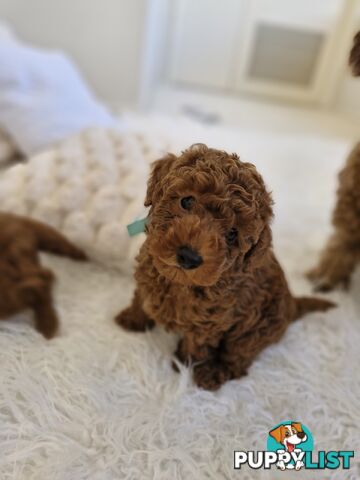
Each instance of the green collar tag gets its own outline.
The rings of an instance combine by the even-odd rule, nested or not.
[[[145,217],[144,218],[136,220],[127,226],[127,230],[130,237],[137,235],[141,233],[145,232],[145,227],[149,218]]]

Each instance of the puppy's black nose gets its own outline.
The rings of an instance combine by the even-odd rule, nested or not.
[[[177,249],[177,261],[179,266],[184,269],[194,269],[200,266],[203,262],[202,257],[196,252],[187,246],[182,246]]]
[[[303,439],[305,437],[305,433],[303,432],[297,432],[297,434],[298,438]]]

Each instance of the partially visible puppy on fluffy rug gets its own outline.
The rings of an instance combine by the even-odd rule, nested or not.
[[[327,291],[339,286],[347,288],[350,283],[352,273],[360,260],[360,146],[359,142],[353,149],[346,161],[345,166],[339,174],[339,186],[337,192],[337,201],[332,220],[334,232],[323,251],[318,265],[308,273],[308,277],[313,281],[317,290],[322,291]],[[360,76],[360,32],[355,36],[354,43],[350,56],[350,64],[355,75]]]
[[[145,202],[145,206],[151,206],[147,226],[147,237],[140,251],[135,275],[137,286],[131,306],[117,315],[118,324],[129,330],[142,331],[157,324],[182,335],[175,355],[182,363],[195,362],[194,378],[197,385],[206,389],[215,390],[228,380],[241,377],[259,352],[272,343],[279,340],[290,323],[308,312],[316,310],[324,311],[333,306],[329,301],[313,298],[295,298],[291,295],[283,272],[273,253],[270,223],[272,216],[272,201],[261,177],[252,164],[241,162],[236,155],[209,148],[204,145],[195,145],[178,157],[170,155],[154,163]]]
[[[66,238],[49,226],[30,219],[0,212],[0,318],[3,319],[29,308],[34,312],[35,325],[38,331],[42,333],[48,339],[54,336],[58,328],[58,319],[53,306],[51,292],[53,280],[53,275],[51,271],[41,266],[38,254],[39,249],[78,260],[85,260],[86,256],[82,251],[70,243]]]

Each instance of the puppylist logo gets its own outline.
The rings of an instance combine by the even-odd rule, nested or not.
[[[291,469],[297,471],[304,469],[328,469],[333,470],[341,468],[344,469],[349,469],[351,460],[354,456],[354,451],[321,451],[314,453],[314,443],[312,435],[308,428],[299,422],[291,421],[286,421],[277,425],[269,431],[266,451],[234,451],[234,469],[240,469],[246,466],[252,469],[269,469],[275,466],[279,469],[283,471]]]

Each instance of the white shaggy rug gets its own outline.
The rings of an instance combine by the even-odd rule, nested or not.
[[[313,314],[292,325],[281,342],[263,352],[243,380],[229,382],[217,393],[202,391],[193,386],[190,373],[185,367],[178,375],[171,369],[170,360],[177,339],[159,329],[145,334],[126,333],[113,323],[112,317],[129,302],[133,288],[132,280],[114,271],[103,269],[91,263],[82,265],[46,255],[43,261],[57,273],[56,301],[62,324],[61,335],[48,343],[30,327],[26,314],[0,324],[0,480],[132,480],[273,479],[278,478],[356,480],[360,479],[359,453],[360,361],[360,275],[356,274],[350,294],[336,293],[331,296],[339,302],[339,308],[326,314]],[[250,133],[240,135],[207,133],[192,129],[191,135],[184,131],[180,143],[192,142],[192,134],[204,141],[209,134],[212,145],[235,150],[258,165],[273,190],[277,205],[274,229],[276,250],[296,294],[309,293],[310,289],[302,274],[314,261],[327,232],[327,225],[334,187],[334,176],[349,145],[314,139],[258,136]],[[287,419],[302,421],[313,433],[316,450],[356,450],[350,471],[302,471],[292,474],[274,471],[233,470],[233,450],[265,450],[268,432],[276,424]]]

